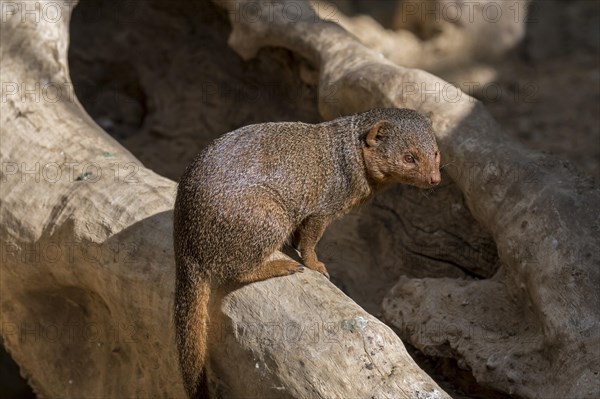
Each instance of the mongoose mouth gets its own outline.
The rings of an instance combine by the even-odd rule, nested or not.
[[[407,178],[407,176],[402,176],[400,177],[390,178],[385,181],[386,184],[392,184],[397,183],[410,185],[419,188],[425,189],[434,187],[439,184],[441,180],[440,176],[434,176],[426,178],[420,176],[411,178]]]
[[[414,185],[419,188],[426,189],[435,187],[438,183],[423,182],[419,182],[415,184]]]

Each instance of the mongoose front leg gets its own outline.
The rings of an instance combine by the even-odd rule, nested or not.
[[[276,259],[272,260],[267,260],[259,266],[243,274],[237,278],[237,281],[242,284],[249,284],[249,283],[261,281],[275,277],[287,276],[304,270],[303,266],[291,260],[283,259]]]
[[[316,253],[315,248],[330,220],[330,218],[321,216],[311,216],[306,219],[299,228],[297,233],[298,245],[302,259],[307,267],[313,270],[320,272],[328,278],[330,278],[329,274],[324,264],[318,260]]]

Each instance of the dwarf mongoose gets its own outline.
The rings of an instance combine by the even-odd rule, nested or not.
[[[184,173],[179,183],[174,212],[174,245],[176,261],[175,320],[179,358],[186,389],[190,397],[198,397],[205,388],[202,375],[206,349],[207,303],[211,288],[229,282],[244,284],[279,276],[285,276],[302,270],[302,265],[287,260],[265,261],[292,236],[306,267],[328,276],[325,265],[318,260],[314,248],[330,222],[371,197],[378,190],[393,183],[404,183],[426,188],[440,183],[440,156],[429,120],[411,109],[376,109],[318,124],[291,122],[250,125],[228,133],[216,140],[199,154]]]

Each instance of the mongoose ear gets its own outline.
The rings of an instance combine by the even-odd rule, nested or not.
[[[380,142],[383,136],[384,132],[386,126],[391,126],[391,122],[385,121],[380,121],[375,123],[371,128],[365,137],[365,142],[368,147],[373,147],[377,146]]]

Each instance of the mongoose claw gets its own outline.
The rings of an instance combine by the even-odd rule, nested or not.
[[[328,279],[330,279],[330,276],[325,266],[325,264],[317,260],[318,261],[311,261],[305,262],[306,266],[307,267],[320,273],[326,277]]]
[[[290,275],[294,274],[298,272],[304,272],[305,268],[303,265],[298,265],[297,268],[293,269],[290,269],[289,272]]]
[[[326,268],[323,266],[324,267],[317,270],[317,271],[329,280],[331,279],[329,274]]]

